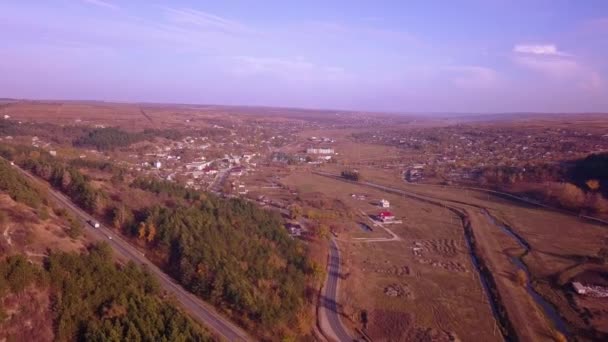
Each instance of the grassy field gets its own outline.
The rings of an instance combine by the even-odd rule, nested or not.
[[[391,210],[403,223],[389,226],[400,237],[401,241],[359,242],[353,239],[366,235],[357,225],[357,218],[348,223],[350,229],[339,235],[340,247],[346,260],[345,279],[343,286],[344,310],[353,325],[362,328],[361,315],[364,311],[368,314],[367,331],[374,340],[409,340],[426,328],[429,335],[448,332],[464,340],[500,340],[500,334],[495,329],[491,311],[471,263],[463,238],[463,231],[458,218],[448,210],[419,202],[314,175],[295,173],[281,180],[286,184],[295,187],[301,192],[312,192],[341,200],[350,210],[376,214],[381,209],[369,203],[383,197],[391,202]],[[368,200],[363,201],[351,198],[352,193],[368,195]]]
[[[511,256],[519,255],[524,252],[511,237],[489,223],[483,212],[482,207],[498,221],[507,225],[530,245],[530,252],[522,258],[529,270],[534,288],[552,305],[556,307],[560,315],[567,323],[573,335],[583,339],[595,339],[608,331],[606,324],[606,313],[582,298],[576,298],[568,281],[562,279],[561,284],[555,281],[573,268],[591,264],[595,266],[598,252],[605,243],[607,227],[583,220],[577,217],[501,198],[482,192],[435,186],[409,185],[399,179],[399,175],[383,170],[365,173],[367,179],[376,183],[387,185],[442,199],[447,203],[468,210],[475,236],[480,242],[484,256],[489,262],[498,284],[498,289],[508,310],[510,319],[516,327],[527,327],[518,331],[521,336],[537,340],[552,339],[555,327],[516,280],[516,268],[510,260]],[[599,267],[605,272],[607,268],[601,264]],[[576,277],[576,272],[566,278]]]

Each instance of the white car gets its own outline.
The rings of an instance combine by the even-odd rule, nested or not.
[[[108,236],[108,239],[112,240],[112,236]]]

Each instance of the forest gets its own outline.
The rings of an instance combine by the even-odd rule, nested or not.
[[[177,140],[184,137],[184,133],[176,130],[166,129],[149,129],[139,132],[127,132],[115,127],[110,127],[106,128],[99,128],[88,131],[87,133],[73,140],[73,145],[77,147],[93,147],[101,151],[109,150],[130,145],[137,142],[151,139],[157,137],[173,140]]]
[[[544,202],[556,205],[569,210],[593,214],[608,214],[608,152],[598,154],[591,154],[584,158],[558,163],[534,165],[527,165],[523,167],[489,167],[482,170],[480,174],[480,181],[484,184],[497,187],[527,184],[532,189],[524,194],[527,196],[532,197]]]
[[[173,305],[161,300],[159,286],[151,276],[133,263],[121,267],[112,261],[111,250],[107,244],[99,244],[91,247],[87,254],[52,252],[42,267],[31,263],[22,255],[11,256],[0,262],[0,298],[10,294],[17,295],[29,289],[48,292],[52,305],[51,309],[55,339],[62,341],[212,341],[210,335]],[[7,314],[2,312],[0,306],[0,317]]]
[[[45,152],[28,148],[0,148],[0,154],[9,155],[21,166],[42,178],[67,195],[81,207],[100,216],[108,213],[112,225],[148,249],[152,258],[173,277],[195,294],[208,301],[248,327],[258,331],[267,332],[278,327],[296,327],[308,319],[306,311],[307,289],[313,270],[306,257],[306,249],[302,243],[291,238],[284,227],[281,217],[275,212],[262,209],[245,200],[222,198],[210,193],[195,191],[174,183],[146,178],[136,178],[129,186],[158,194],[165,194],[173,199],[171,207],[152,206],[135,211],[129,208],[129,203],[122,203],[116,198],[112,199],[90,185],[89,179],[68,162],[48,156]],[[111,167],[94,164],[108,171]]]
[[[138,177],[131,183],[131,187],[137,188],[158,194],[162,193],[187,200],[201,200],[201,193],[195,190],[186,188],[182,185],[175,183],[163,180],[147,177]]]
[[[41,197],[38,191],[30,184],[28,180],[24,179],[9,163],[4,160],[0,160],[0,190],[6,193],[14,200],[28,205],[36,209],[40,205]]]
[[[278,214],[257,208],[254,204],[238,199],[223,199],[207,194],[203,200],[195,202],[191,205],[177,205],[172,208],[154,206],[127,216],[133,219],[123,222],[122,229],[131,236],[141,241],[161,255],[169,273],[192,292],[227,312],[244,324],[264,331],[280,325],[291,326],[296,324],[306,299],[306,284],[311,268],[306,259],[303,245],[289,237]]]
[[[81,147],[93,147],[99,150],[111,150],[119,147],[123,147],[145,139],[145,135],[140,133],[134,133],[126,132],[114,127],[104,128],[95,129],[78,138],[73,141],[74,146]]]

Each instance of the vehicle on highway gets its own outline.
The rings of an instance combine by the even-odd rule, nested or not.
[[[86,221],[93,227],[95,228],[99,228],[100,227],[100,223],[96,221],[90,220]]]

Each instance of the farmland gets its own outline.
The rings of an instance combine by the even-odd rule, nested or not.
[[[601,116],[579,117],[573,115],[527,117],[525,133],[517,128],[523,121],[517,116],[500,119],[450,118],[272,108],[98,103],[53,103],[22,101],[3,106],[2,113],[11,116],[0,124],[1,153],[64,193],[141,250],[155,263],[259,338],[269,338],[268,326],[284,337],[303,336],[312,339],[324,334],[315,321],[319,297],[327,272],[328,240],[333,239],[341,252],[337,307],[341,322],[353,336],[367,336],[374,340],[552,340],[566,336],[582,340],[602,339],[608,334],[603,298],[594,300],[574,292],[572,282],[577,281],[604,286],[606,229],[601,223],[576,216],[605,217],[606,180],[594,171],[606,149]],[[196,252],[189,235],[193,226],[205,226],[205,241],[217,241],[203,249],[220,249],[238,242],[247,248],[230,260]],[[65,251],[84,250],[78,240],[62,240],[56,223],[43,229],[30,225],[37,238]],[[4,207],[15,208],[14,199],[3,198]],[[254,294],[250,297],[234,297],[230,291]],[[226,288],[223,277],[241,285]],[[9,226],[9,236],[25,235]],[[183,245],[182,254],[170,251],[175,245]],[[32,246],[31,257],[45,252]],[[250,226],[250,239],[240,230]],[[223,274],[216,265],[226,263]]]

